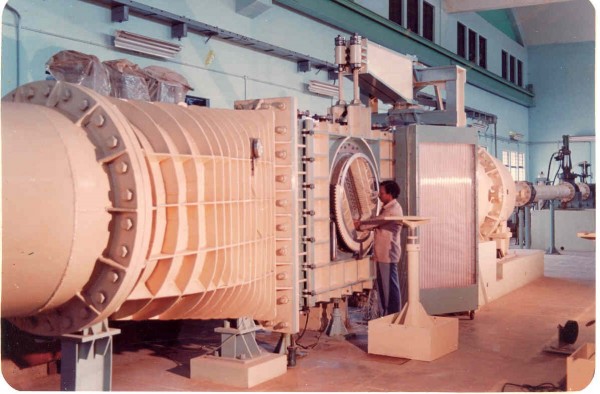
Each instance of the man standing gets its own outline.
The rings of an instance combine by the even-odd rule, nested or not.
[[[377,281],[378,293],[383,312],[383,316],[398,312],[400,311],[400,290],[398,272],[398,265],[400,261],[401,253],[401,233],[402,225],[395,222],[384,223],[375,225],[361,224],[361,220],[355,220],[354,223],[355,228],[360,231],[374,231],[374,258],[376,263],[377,273]],[[386,217],[399,216],[403,216],[403,212],[402,208],[396,199],[400,192],[400,186],[394,181],[389,180],[380,183],[379,195],[378,196],[383,205],[381,212],[376,216],[371,219],[381,219]]]

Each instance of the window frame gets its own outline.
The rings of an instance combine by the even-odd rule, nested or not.
[[[456,51],[457,55],[478,66],[487,69],[487,39],[474,30],[469,28],[464,24],[457,20],[457,44]]]
[[[388,5],[388,20],[397,23],[405,29],[409,30],[425,39],[434,43],[436,42],[436,6],[433,2],[426,0],[389,0]],[[431,16],[431,20],[426,25],[425,16],[425,9],[430,10],[427,14]],[[429,24],[431,27],[429,30]]]
[[[502,150],[502,164],[506,166],[512,176],[514,181],[525,181],[526,179],[525,152],[516,151],[510,150]]]

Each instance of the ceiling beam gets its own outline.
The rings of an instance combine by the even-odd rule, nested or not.
[[[570,0],[443,0],[443,9],[448,13],[473,12],[522,7],[528,6],[543,5],[561,2],[572,1]]]

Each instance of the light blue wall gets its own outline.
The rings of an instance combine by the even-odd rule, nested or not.
[[[507,36],[476,13],[464,13],[448,14],[442,11],[441,16],[441,28],[442,32],[440,45],[455,53],[457,50],[457,22],[460,22],[468,28],[473,30],[487,39],[487,69],[492,72],[500,76],[502,73],[501,52],[503,49],[523,62],[524,73],[523,78],[523,87],[528,83],[526,77],[528,66],[527,52],[526,48],[522,46]]]
[[[594,42],[533,46],[528,48],[530,69],[536,71],[530,73],[529,80],[534,86],[537,99],[536,106],[529,111],[530,136],[530,166],[534,172],[543,170],[546,174],[549,158],[562,144],[562,135],[582,136],[587,135],[595,135],[595,96],[594,73],[595,69]],[[592,163],[592,173],[595,173],[595,142],[570,143],[575,171],[580,171],[576,164],[584,160]],[[552,167],[556,169],[554,162]]]
[[[322,114],[333,100],[306,93],[305,85],[312,79],[328,82],[326,73],[313,70],[306,73],[297,72],[295,63],[242,48],[214,38],[210,39],[191,33],[180,41],[184,49],[175,59],[167,61],[115,50],[110,42],[115,30],[122,29],[170,41],[170,27],[133,16],[126,23],[111,23],[109,9],[82,1],[66,0],[12,0],[8,3],[22,14],[20,84],[45,78],[45,62],[57,51],[69,49],[96,55],[102,60],[126,58],[143,67],[154,64],[165,66],[184,75],[195,89],[189,94],[209,98],[213,107],[230,108],[237,99],[285,96],[297,96],[300,109]],[[500,52],[504,49],[524,61],[525,83],[533,83],[536,93],[536,107],[528,109],[470,85],[466,86],[465,105],[497,116],[498,155],[504,150],[525,152],[528,159],[528,179],[533,180],[540,171],[545,170],[551,153],[555,150],[562,134],[585,135],[594,133],[593,72],[593,43],[533,47],[526,49],[509,38],[475,13],[445,14],[439,0],[430,0],[436,8],[436,42],[451,51],[456,51],[456,22],[459,21],[488,39],[488,70],[501,74]],[[343,32],[275,5],[254,19],[235,13],[236,0],[180,0],[176,1],[140,0],[145,4],[333,63],[333,38],[339,34],[348,36],[348,32]],[[1,84],[3,95],[16,87],[16,17],[5,9],[2,18],[2,61]],[[587,160],[594,163],[594,146],[588,142],[572,145],[574,161]],[[361,5],[387,17],[388,0],[356,0]],[[494,151],[492,127],[482,131],[480,141],[490,152]],[[508,140],[509,130],[524,134],[524,140],[518,143]],[[204,63],[211,50],[215,59],[209,64]],[[346,84],[346,98],[351,96],[351,84]]]
[[[306,73],[297,72],[296,63],[256,52],[213,38],[206,42],[206,37],[191,33],[180,41],[184,48],[175,59],[169,61],[114,50],[111,40],[115,30],[121,29],[165,40],[171,40],[170,27],[130,15],[129,21],[122,23],[110,23],[110,9],[81,1],[67,0],[12,0],[8,3],[21,13],[21,53],[20,84],[45,78],[45,63],[56,52],[69,49],[96,55],[101,61],[125,58],[141,66],[160,65],[181,73],[195,89],[191,95],[209,98],[213,107],[231,108],[235,99],[292,96],[298,97],[299,109],[322,114],[331,103],[330,99],[306,93],[305,84],[312,79],[328,82],[326,71],[319,72],[314,69]],[[175,1],[141,0],[146,4],[180,15],[333,63],[333,37],[344,33],[274,5],[253,20],[235,12],[236,0],[181,0]],[[5,9],[2,18],[2,96],[16,87],[16,17]],[[215,56],[211,64],[204,64],[210,50]]]

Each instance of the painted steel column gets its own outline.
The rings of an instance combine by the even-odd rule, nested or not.
[[[519,248],[522,249],[525,242],[525,236],[524,238],[525,228],[524,212],[522,209],[518,209],[518,238]]]
[[[525,209],[525,248],[530,250],[531,246],[531,206],[526,204]]]
[[[550,215],[550,245],[548,249],[546,250],[546,254],[560,254],[556,248],[555,247],[555,210],[554,201],[550,201],[550,211],[549,209]]]

